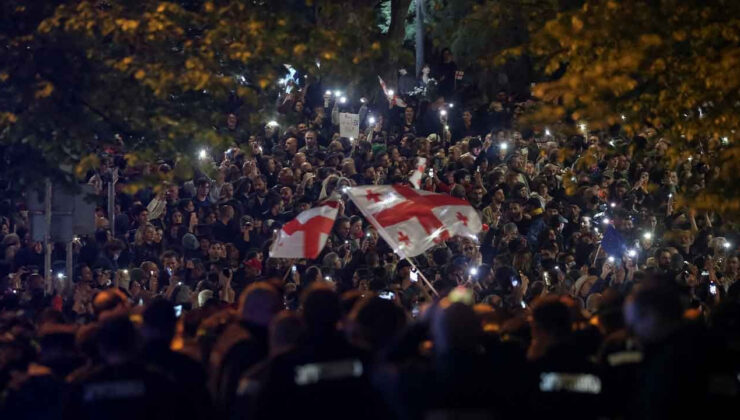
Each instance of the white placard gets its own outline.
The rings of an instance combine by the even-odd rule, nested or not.
[[[359,114],[343,113],[339,113],[340,137],[352,138],[357,139],[359,136]]]

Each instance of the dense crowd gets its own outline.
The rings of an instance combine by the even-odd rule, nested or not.
[[[714,174],[715,143],[674,164],[665,156],[671,143],[652,127],[629,139],[616,130],[565,136],[553,128],[537,132],[521,129],[518,116],[532,103],[503,91],[483,104],[472,88],[463,84],[449,52],[433,73],[427,66],[418,80],[401,71],[397,95],[381,95],[376,101],[353,100],[319,82],[297,86],[279,98],[279,116],[255,133],[245,127],[237,109],[226,115],[218,133],[233,141],[223,150],[192,151],[199,157],[193,177],[132,191],[126,187],[149,175],[172,173],[175,163],[166,159],[151,165],[127,165],[123,143],[100,150],[100,166],[85,179],[101,194],[94,234],[74,240],[74,279],[64,279],[65,246],[58,244],[51,250],[55,269],[51,282],[43,277],[43,245],[30,240],[28,215],[22,200],[1,220],[0,417],[5,418],[319,418],[530,418],[543,415],[578,418],[681,418],[713,415],[736,407],[740,393],[740,268],[734,224],[710,212],[698,212],[674,202],[674,195],[698,190]],[[400,259],[341,192],[344,186],[408,183],[420,157],[427,158],[421,188],[468,200],[485,225],[477,240],[453,237],[410,261]],[[339,216],[325,248],[316,260],[270,259],[269,247],[282,225],[329,197],[340,197]],[[359,113],[361,134],[356,138],[339,137],[339,112]],[[115,215],[106,214],[107,186],[116,171]],[[434,292],[418,279],[422,275],[434,285]]]

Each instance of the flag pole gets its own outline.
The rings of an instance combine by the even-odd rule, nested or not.
[[[412,267],[415,271],[419,277],[421,277],[423,281],[429,289],[433,292],[435,296],[439,297],[439,294],[429,281],[417,267],[414,263],[411,258],[405,257],[404,258]]]

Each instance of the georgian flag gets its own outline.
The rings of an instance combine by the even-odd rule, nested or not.
[[[285,224],[279,232],[277,237],[270,250],[270,257],[277,258],[299,258],[314,259],[318,257],[324,247],[331,232],[338,213],[338,201],[329,201],[318,207],[312,208],[298,214],[296,218]]]
[[[404,108],[408,105],[394,92],[393,95],[390,95],[387,86],[382,78],[378,75],[379,82],[382,89],[391,106],[398,106]]]
[[[421,182],[422,178],[425,168],[426,163],[426,159],[419,157],[418,160],[417,167],[409,179],[409,182],[417,189],[421,189]]]
[[[416,256],[455,235],[474,237],[483,227],[476,210],[466,201],[452,197],[446,194],[437,194],[400,185],[368,186],[350,188],[347,193],[350,198],[383,238],[402,258]]]

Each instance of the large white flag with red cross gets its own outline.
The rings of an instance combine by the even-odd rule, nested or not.
[[[381,236],[401,257],[412,257],[420,254],[437,244],[455,235],[474,236],[481,231],[482,225],[476,210],[466,201],[443,194],[433,193],[401,185],[367,186],[350,188],[347,193],[356,206],[378,231]]]
[[[318,257],[324,247],[331,232],[338,213],[338,201],[328,201],[320,206],[301,212],[296,218],[285,224],[279,232],[277,237],[270,250],[270,256],[274,258],[301,258],[314,259]]]

